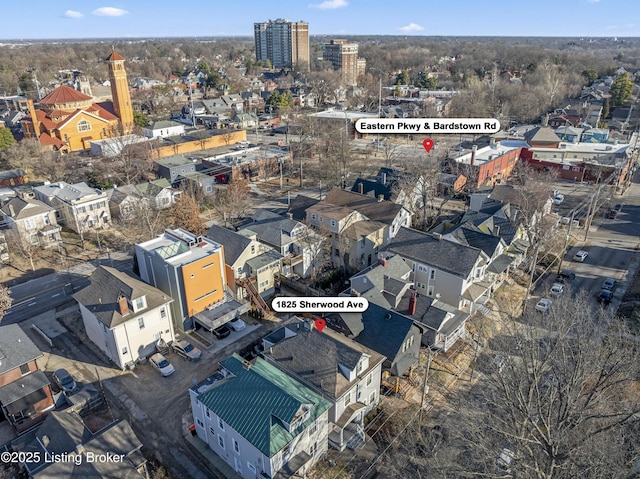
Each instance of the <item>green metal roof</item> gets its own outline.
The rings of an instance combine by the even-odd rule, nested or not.
[[[330,408],[329,402],[261,358],[256,358],[255,363],[248,367],[248,363],[243,363],[243,358],[235,354],[219,363],[234,375],[215,385],[210,389],[197,397],[199,401],[268,457],[272,457],[286,445],[313,421]],[[279,421],[292,422],[304,405],[310,406],[310,417],[291,434]]]

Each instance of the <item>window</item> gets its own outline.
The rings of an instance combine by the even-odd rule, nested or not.
[[[133,301],[134,311],[138,311],[142,310],[146,308],[146,300],[144,296],[140,296],[142,297],[137,298]]]
[[[210,418],[210,411],[207,407],[207,409],[205,409],[205,414],[207,418]]]
[[[38,245],[39,243],[38,235],[35,233],[30,235],[30,243],[33,245]]]
[[[336,222],[335,220],[331,220],[331,226],[336,226]]]
[[[26,218],[24,222],[24,226],[26,230],[32,230],[36,228],[36,223],[34,218]]]
[[[128,353],[128,349],[126,346],[122,348],[122,354],[125,355]]]
[[[256,248],[255,250],[255,245],[252,244],[251,247],[251,254],[255,254]]]
[[[371,385],[372,381],[372,374],[369,374],[367,377],[366,382],[366,386],[367,386]]]
[[[434,292],[434,286],[429,286],[427,290],[427,295],[429,296],[433,296]]]
[[[347,393],[344,400],[344,406],[347,407],[350,403],[350,393]]]
[[[422,265],[418,265],[418,271],[423,272],[427,272],[427,267]]]
[[[219,429],[223,431],[225,430],[224,426],[224,422],[218,417],[218,425]]]
[[[312,220],[316,220],[317,219],[316,214],[312,214],[311,216]]]
[[[237,440],[236,439],[232,439],[233,443],[233,448],[234,452],[238,454],[240,453],[239,448],[239,444]]]
[[[370,396],[369,399],[369,404],[371,404],[375,403],[376,397],[376,393],[377,392],[373,391]]]
[[[309,437],[317,432],[317,421],[313,421],[309,426],[308,431]]]
[[[196,421],[197,423],[200,427],[204,427],[204,425],[202,421],[198,418]]]
[[[362,371],[363,363],[364,362],[360,361],[357,363],[356,370],[357,375],[359,375]]]
[[[430,274],[430,280],[435,280],[436,275],[436,271],[435,269],[431,269]]]
[[[167,315],[166,313],[166,309],[165,308],[161,308],[160,311],[160,315],[162,319],[165,319]]]
[[[139,329],[141,330],[145,328],[144,320],[143,317],[139,317],[138,320]]]
[[[311,446],[308,454],[314,458],[318,451],[317,442],[314,442]]]
[[[218,435],[218,442],[220,447],[224,450],[225,448],[224,440],[222,436]]]
[[[214,430],[213,427],[210,427],[210,432],[214,437],[216,434]]]
[[[215,264],[216,263],[213,262],[209,263],[203,266],[202,269],[204,269],[214,266]]]
[[[77,128],[79,132],[90,131],[91,129],[91,124],[86,120],[82,120],[77,124]]]
[[[20,370],[22,375],[28,374],[30,371],[29,364],[27,363],[28,364],[23,364],[20,366]]]

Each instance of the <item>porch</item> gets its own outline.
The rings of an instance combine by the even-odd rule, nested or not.
[[[347,448],[354,450],[364,443],[365,437],[363,426],[365,404],[357,402],[349,405],[333,427],[328,437],[330,446],[337,450],[342,451]]]

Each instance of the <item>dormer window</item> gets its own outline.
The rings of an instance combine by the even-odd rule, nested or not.
[[[90,131],[91,129],[91,124],[86,120],[82,120],[77,124],[77,128],[79,132]]]
[[[145,295],[140,297],[133,300],[133,306],[134,312],[137,312],[142,310],[146,308],[146,299]]]

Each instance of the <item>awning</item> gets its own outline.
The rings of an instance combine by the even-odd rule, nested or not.
[[[303,451],[298,454],[290,459],[288,461],[278,472],[274,477],[274,479],[279,479],[290,478],[295,475],[298,471],[312,459],[312,456]]]
[[[336,423],[336,427],[337,426],[342,429],[351,422],[354,416],[360,411],[366,407],[364,403],[357,402],[349,405],[344,411]]]
[[[20,401],[26,398],[30,400],[37,399],[27,404],[34,404],[38,401],[44,399],[46,396],[43,389],[51,384],[44,373],[40,371],[36,371],[20,378],[0,388],[0,404],[7,408],[18,412],[24,409],[24,403]],[[31,393],[40,393],[42,394],[31,397]]]
[[[462,296],[474,302],[486,293],[487,288],[474,283],[472,283],[465,291]]]
[[[505,254],[501,254],[488,266],[487,271],[491,273],[499,274],[507,270],[509,266],[514,260],[514,258],[510,256]]]

